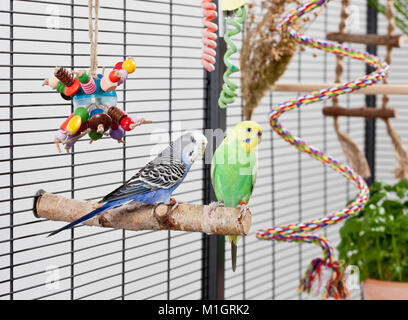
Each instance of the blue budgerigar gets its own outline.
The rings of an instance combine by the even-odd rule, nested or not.
[[[207,144],[207,139],[201,132],[189,132],[182,135],[180,138],[173,142],[154,159],[151,161],[123,185],[104,197],[100,202],[105,202],[102,206],[65,226],[51,233],[49,236],[54,235],[64,230],[69,229],[76,225],[112,209],[128,203],[133,203],[145,205],[152,205],[161,203],[170,205],[172,192],[180,185],[185,178],[195,160],[204,154]]]

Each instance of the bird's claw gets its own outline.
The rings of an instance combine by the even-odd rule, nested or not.
[[[176,210],[179,204],[174,198],[170,198],[170,203],[171,207],[170,212],[171,213],[175,210]]]
[[[216,201],[212,202],[208,205],[209,208],[208,215],[211,216],[211,214],[217,210],[217,208],[222,207],[224,207],[224,203],[221,201],[217,201],[215,202]]]
[[[238,206],[240,209],[240,217],[238,219],[239,223],[242,224],[242,222],[245,218],[247,213],[249,210],[249,209],[246,203],[244,202],[240,202],[242,203]]]

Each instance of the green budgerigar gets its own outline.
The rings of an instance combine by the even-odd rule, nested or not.
[[[243,121],[236,125],[216,150],[212,159],[211,172],[212,183],[218,202],[228,207],[234,207],[241,206],[241,213],[245,215],[247,208],[246,206],[249,200],[255,185],[257,174],[257,165],[256,148],[261,141],[262,129],[256,122],[250,121]],[[238,236],[226,236],[231,243],[232,270],[236,271],[236,261]]]

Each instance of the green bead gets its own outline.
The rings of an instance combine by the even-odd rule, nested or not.
[[[103,135],[93,131],[90,131],[88,135],[89,135],[89,137],[93,140],[100,140],[98,139],[102,138]]]
[[[58,92],[63,93],[64,95],[65,91],[65,87],[66,88],[65,84],[64,84],[60,81],[59,81],[56,88]]]
[[[77,76],[77,78],[79,81],[79,82],[83,83],[87,83],[89,80],[89,75],[86,70],[83,70],[83,75],[81,76]]]
[[[79,107],[75,109],[74,114],[75,115],[79,115],[81,117],[82,123],[84,123],[88,120],[89,116],[89,113],[87,109],[83,107]]]

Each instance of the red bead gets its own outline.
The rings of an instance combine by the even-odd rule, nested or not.
[[[83,122],[81,125],[80,130],[79,128],[79,132],[82,132],[88,129],[88,122]]]
[[[122,128],[126,131],[130,131],[131,130],[130,126],[135,123],[134,122],[131,118],[127,116],[122,118],[120,124]]]
[[[123,62],[119,62],[115,65],[114,69],[117,70],[121,70],[123,65]]]
[[[120,76],[119,78],[116,74],[118,71],[116,70],[114,70],[110,72],[109,77],[110,81],[111,81],[115,83],[119,81],[120,80]]]
[[[111,125],[111,129],[113,130],[117,130],[119,126],[116,122],[112,122]]]

